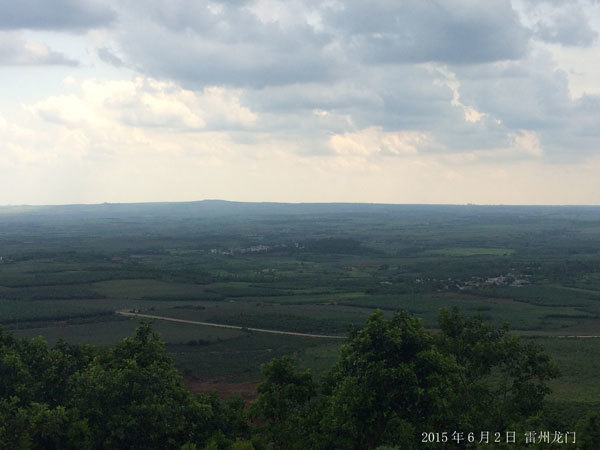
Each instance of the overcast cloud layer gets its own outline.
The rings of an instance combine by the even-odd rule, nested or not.
[[[259,1],[131,0],[108,2],[76,0],[0,2],[0,70],[3,98],[0,108],[0,204],[184,200],[211,198],[262,201],[354,201],[408,203],[598,203],[600,159],[600,2],[585,0],[566,2],[535,0],[450,0],[298,1]]]

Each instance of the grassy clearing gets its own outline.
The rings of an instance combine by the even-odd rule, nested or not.
[[[284,335],[268,335],[260,333],[250,333],[238,338],[203,346],[175,345],[168,345],[167,349],[173,356],[177,367],[183,374],[201,379],[211,380],[216,378],[233,382],[256,380],[260,378],[260,365],[285,354],[295,355],[305,364],[316,362],[321,365],[326,362],[324,358],[334,348],[328,343],[324,343],[318,340]],[[315,349],[325,346],[319,360],[319,352]],[[304,354],[311,348],[313,353]]]
[[[556,401],[583,402],[583,403],[596,402],[600,399],[600,383],[598,383],[598,377],[600,373],[600,360],[598,356],[600,352],[600,339],[576,339],[540,338],[533,341],[539,343],[557,363],[562,373],[561,377],[551,382],[552,393],[550,399]]]
[[[297,354],[297,359],[298,367],[302,369],[310,368],[314,376],[318,377],[319,376],[328,370],[337,362],[340,348],[344,344],[341,342],[331,342],[315,346],[306,348]]]

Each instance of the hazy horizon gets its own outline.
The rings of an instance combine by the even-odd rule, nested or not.
[[[216,202],[228,204],[239,204],[258,205],[262,204],[275,205],[370,205],[393,206],[447,206],[500,207],[600,207],[600,204],[511,204],[499,203],[495,204],[475,203],[396,203],[374,202],[354,202],[350,201],[332,202],[297,202],[275,201],[244,201],[220,199],[208,199],[177,201],[157,201],[125,202],[73,203],[37,204],[0,204],[0,208],[37,207],[89,206],[118,205],[150,205],[173,204],[186,204],[210,202]]]

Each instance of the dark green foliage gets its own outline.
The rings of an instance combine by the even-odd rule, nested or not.
[[[338,449],[374,449],[383,445],[406,449],[423,447],[420,441],[421,432],[435,430],[506,430],[512,425],[521,423],[540,412],[544,395],[549,391],[545,382],[557,375],[555,367],[538,347],[529,343],[524,344],[504,328],[495,328],[475,317],[465,318],[455,310],[447,310],[440,315],[441,332],[433,335],[423,328],[422,321],[402,311],[387,321],[379,311],[370,316],[365,328],[350,333],[350,342],[342,347],[338,363],[325,375],[318,391],[314,387],[309,372],[295,373],[291,358],[282,358],[263,366],[264,382],[259,388],[260,396],[252,409],[268,431],[263,435],[274,449],[294,448],[292,436],[301,427],[304,435],[300,441],[309,448]]]
[[[104,298],[105,296],[91,290],[84,286],[78,285],[73,286],[69,285],[61,285],[59,286],[52,286],[17,288],[8,289],[0,293],[0,298],[14,300],[53,300],[76,299],[97,299]]]
[[[74,448],[121,449],[154,448],[159,449],[178,448],[187,442],[203,446],[216,439],[220,443],[218,448],[228,448],[238,438],[248,434],[242,402],[235,399],[225,404],[214,395],[194,396],[186,390],[159,337],[146,322],[138,328],[134,337],[125,339],[113,347],[102,350],[94,350],[90,347],[77,347],[60,342],[51,350],[41,338],[31,340],[17,339],[0,329],[0,447],[54,449]]]
[[[385,320],[380,311],[370,316],[365,328],[350,334],[350,343],[342,348],[339,361],[325,378],[324,391],[327,398],[325,415],[321,423],[332,446],[340,448],[372,449],[383,443],[391,445],[415,441],[417,431],[422,427],[440,425],[448,421],[448,405],[445,400],[451,393],[458,369],[453,358],[441,353],[434,347],[431,335],[424,329],[420,320],[401,312],[389,320]]]
[[[511,425],[522,423],[527,418],[541,411],[544,396],[551,392],[546,382],[560,375],[555,365],[536,343],[522,341],[517,335],[509,334],[507,325],[497,328],[485,322],[479,317],[464,317],[455,309],[445,309],[440,312],[439,324],[441,331],[435,338],[437,347],[446,354],[452,355],[460,368],[456,385],[451,397],[455,407],[460,413],[456,415],[456,429],[506,429]]]
[[[60,341],[54,349],[48,349],[45,341],[41,338],[35,338],[31,340],[17,339],[0,327],[0,398],[15,398],[19,400],[19,405],[31,402],[44,402],[56,407],[65,394],[65,380],[91,361],[92,355],[96,352],[90,347],[74,347]]]
[[[148,326],[143,326],[138,329],[134,338],[127,338],[96,358],[94,362],[69,380],[73,397],[73,405],[87,418],[91,430],[101,446],[113,448],[135,448],[140,446],[150,448],[173,448],[188,432],[187,425],[190,420],[205,422],[210,414],[210,408],[203,405],[196,405],[192,400],[182,384],[179,376],[164,352],[163,345],[156,334],[152,332]]]
[[[325,239],[313,240],[305,241],[304,248],[308,251],[326,254],[360,254],[368,251],[368,249],[361,247],[361,243],[355,239],[334,237],[323,238]]]
[[[8,399],[0,398],[0,447],[14,449],[54,449],[58,450],[65,449],[92,449],[92,436],[85,420],[80,417],[76,409],[68,409],[62,406],[51,408],[46,404],[33,402],[26,406],[19,405],[19,399],[15,397]]]
[[[580,421],[579,434],[580,437],[579,442],[579,449],[584,450],[597,450],[600,440],[600,411],[595,411],[588,414],[587,419]]]
[[[66,381],[78,371],[90,363],[95,352],[91,347],[74,347],[60,341],[53,349],[48,349],[44,340],[40,338],[30,340],[16,339],[0,327],[0,448],[32,448],[47,449],[90,448],[91,436],[85,419],[81,418],[77,409],[64,406],[69,395]]]
[[[278,449],[299,449],[306,448],[307,442],[307,433],[310,429],[313,414],[311,400],[316,392],[316,386],[313,381],[310,369],[300,373],[295,370],[294,360],[289,356],[285,356],[275,359],[261,367],[265,380],[258,386],[259,398],[252,406],[252,415],[263,426],[259,427],[261,438],[271,446]]]

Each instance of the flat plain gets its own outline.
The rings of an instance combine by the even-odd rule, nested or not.
[[[120,309],[164,317],[239,326],[238,330],[156,320],[153,326],[162,336],[179,370],[191,384],[250,383],[260,380],[260,364],[284,354],[294,354],[299,364],[319,375],[334,363],[342,341],[251,332],[250,328],[345,336],[350,328],[362,327],[368,314],[379,308],[388,316],[404,309],[422,318],[427,327],[434,330],[440,308],[456,307],[465,314],[477,314],[498,325],[508,322],[513,332],[541,344],[560,366],[564,375],[553,383],[549,401],[583,411],[599,402],[600,387],[595,381],[600,372],[596,357],[600,349],[600,207],[380,205],[364,204],[259,204],[208,201],[187,203],[79,205],[47,207],[0,207],[0,323],[20,337],[44,336],[51,345],[59,340],[105,346],[132,334],[140,320],[116,314]]]

